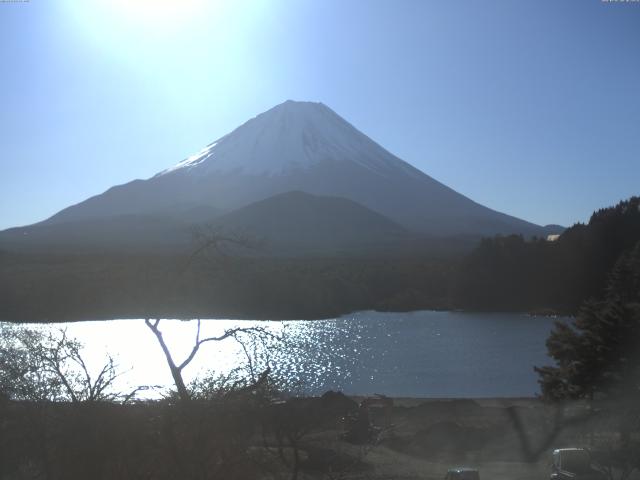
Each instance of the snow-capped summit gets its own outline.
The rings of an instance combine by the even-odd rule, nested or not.
[[[397,163],[397,159],[322,103],[288,100],[258,115],[197,153],[157,175],[163,175],[180,170],[196,175],[234,172],[258,175],[285,175],[293,171],[313,166],[327,160],[356,163],[373,171],[383,174]]]
[[[253,118],[192,156],[146,180],[137,180],[116,187],[62,211],[47,220],[47,224],[74,221],[93,220],[121,215],[169,215],[183,219],[208,219],[207,215],[223,214],[286,192],[297,191],[324,197],[341,197],[360,204],[411,231],[440,236],[467,234],[474,235],[487,235],[516,233],[546,235],[542,227],[492,210],[476,203],[439,182],[390,153],[322,103],[287,101]]]

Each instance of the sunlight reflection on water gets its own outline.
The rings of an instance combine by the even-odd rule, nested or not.
[[[202,320],[201,337],[218,336],[231,327],[261,327],[286,340],[282,342],[270,341],[268,362],[274,372],[300,386],[297,393],[318,394],[332,388],[355,394],[383,393],[392,396],[437,397],[530,396],[538,391],[533,365],[549,364],[544,343],[555,319],[514,314],[489,314],[423,311],[406,313],[360,312],[335,319],[301,321]],[[142,320],[113,320],[34,326],[41,329],[66,328],[68,334],[84,342],[87,362],[95,367],[110,353],[126,373],[120,380],[121,391],[128,390],[138,385],[171,385],[171,378],[162,352],[153,335]],[[187,381],[210,371],[226,374],[245,358],[241,346],[231,338],[223,341],[204,343],[195,359],[183,372]],[[196,332],[196,321],[161,320],[160,327],[176,361],[181,362],[191,350]]]

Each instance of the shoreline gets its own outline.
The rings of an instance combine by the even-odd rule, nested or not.
[[[134,316],[103,317],[99,315],[93,316],[83,316],[83,318],[76,318],[72,316],[64,318],[30,319],[9,319],[0,317],[0,323],[21,324],[53,324],[87,322],[133,321],[140,321],[146,318],[173,321],[182,321],[186,322],[194,320],[211,321],[245,321],[268,322],[288,322],[303,321],[307,322],[333,320],[352,315],[367,313],[380,314],[414,314],[423,312],[456,313],[474,315],[487,314],[524,316],[534,318],[574,318],[574,313],[548,310],[544,311],[517,311],[495,310],[468,310],[452,308],[426,308],[414,310],[379,310],[375,309],[355,310],[339,314],[322,317],[306,317],[302,316],[277,318],[270,317],[244,316],[207,315],[182,317],[169,315],[165,316],[158,315]]]
[[[468,402],[474,402],[481,407],[496,407],[521,406],[544,405],[543,400],[537,396],[524,397],[520,396],[512,397],[404,397],[384,396],[394,401],[394,407],[412,408],[421,405],[438,403],[439,402],[443,404],[448,403],[450,404]],[[359,402],[367,398],[375,397],[375,395],[353,395],[345,394],[347,397]]]

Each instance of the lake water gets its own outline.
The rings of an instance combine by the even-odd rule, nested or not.
[[[203,320],[201,336],[218,335],[228,328],[260,326],[285,340],[270,340],[266,355],[261,344],[255,347],[257,352],[263,352],[257,371],[267,362],[277,374],[292,381],[299,393],[317,394],[332,389],[352,394],[382,394],[407,397],[498,397],[532,396],[539,391],[533,366],[551,364],[546,352],[545,341],[556,319],[515,314],[475,313],[421,311],[406,313],[360,312],[329,320],[291,321]],[[40,326],[35,328],[66,328],[67,334],[84,342],[86,359],[95,367],[104,359],[107,352],[114,356],[124,374],[120,380],[122,391],[137,385],[170,386],[171,380],[164,356],[152,333],[141,320],[97,321]],[[246,358],[241,345],[231,338],[224,341],[203,344],[196,358],[184,371],[185,379],[191,379],[210,370],[225,374]],[[160,327],[178,364],[185,358],[192,347],[196,329],[196,321],[161,320]]]

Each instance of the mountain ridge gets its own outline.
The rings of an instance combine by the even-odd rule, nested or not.
[[[401,226],[385,217],[355,202],[343,198],[313,195],[299,191],[292,191],[276,195],[240,208],[217,218],[210,223],[213,228],[254,238],[262,243],[262,247],[265,252],[284,254],[316,253],[324,255],[332,253],[338,254],[398,246],[401,242],[412,238],[409,232]]]
[[[546,228],[485,207],[441,183],[392,154],[322,103],[287,101],[254,117],[193,155],[145,180],[134,180],[125,184],[112,187],[103,193],[66,208],[40,223],[48,224],[99,219],[125,215],[147,215],[170,211],[179,217],[189,211],[213,209],[223,214],[286,192],[300,191],[313,195],[344,198],[361,205],[418,234],[439,237],[462,235],[488,236],[511,233],[543,236],[550,232]]]

